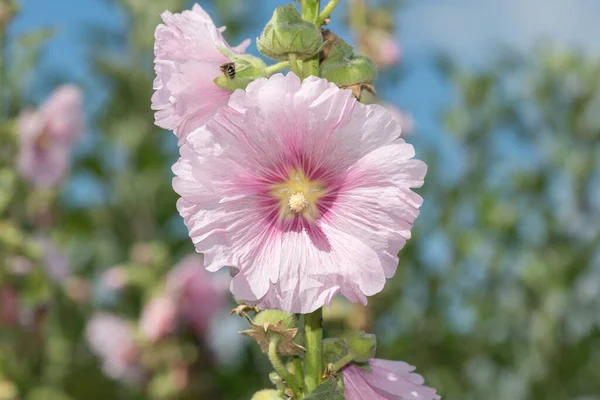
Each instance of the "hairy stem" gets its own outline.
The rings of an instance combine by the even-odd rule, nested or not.
[[[330,1],[323,10],[320,14],[317,21],[317,26],[319,26],[323,25],[324,21],[330,16],[336,7],[339,3],[340,0],[330,0]]]
[[[316,25],[320,26],[319,22],[318,24],[320,9],[320,0],[301,0],[302,10],[302,15],[303,19]],[[304,78],[311,76],[319,76],[319,55],[317,55],[312,58],[303,62],[303,74]]]
[[[297,56],[295,53],[291,53],[288,55],[289,59],[289,63],[292,70],[301,80],[303,77],[302,71],[298,65]]]
[[[274,74],[274,73],[284,69],[290,67],[290,62],[288,61],[284,61],[270,66],[266,68],[266,71],[268,75],[270,75]]]
[[[302,386],[304,390],[307,390],[303,387],[304,383],[302,360],[298,357],[294,357],[293,362],[294,362],[295,374],[296,379],[299,385]]]
[[[300,398],[301,392],[300,388],[297,382],[295,377],[291,374],[289,372],[280,359],[277,352],[277,348],[279,341],[278,337],[274,337],[270,340],[268,352],[268,357],[274,369],[291,389],[293,392],[296,398]]]
[[[332,364],[332,366],[329,371],[329,372],[334,373],[336,373],[349,363],[353,361],[353,356],[350,354],[348,354],[339,360],[334,364]]]
[[[304,382],[308,393],[310,393],[319,385],[322,374],[322,342],[323,338],[322,315],[322,310],[321,308],[309,314],[304,315],[305,333],[305,343],[306,351],[304,361]]]

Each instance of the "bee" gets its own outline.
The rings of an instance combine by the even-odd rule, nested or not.
[[[220,66],[220,70],[224,73],[227,78],[231,80],[235,79],[236,75],[236,69],[234,61],[229,63],[227,63]]]

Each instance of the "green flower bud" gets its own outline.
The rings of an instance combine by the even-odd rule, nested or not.
[[[260,36],[257,40],[257,48],[264,55],[270,58],[278,60],[287,60],[290,54],[295,54],[299,60],[303,60],[311,58],[319,52],[323,43],[322,33],[318,27],[302,18],[295,6],[289,5],[277,7],[271,19]]]
[[[269,345],[272,340],[278,340],[277,352],[282,355],[298,355],[304,348],[295,341],[298,331],[298,322],[297,317],[293,314],[278,310],[264,310],[257,314],[254,321],[246,315],[250,325],[251,329],[240,332],[241,334],[255,339],[260,346],[262,351],[266,354],[269,350]]]
[[[359,56],[337,58],[332,56],[332,52],[329,57],[321,66],[321,77],[333,83],[342,88],[351,87],[356,85],[369,84],[373,82],[377,76],[377,67],[375,63],[367,57]]]
[[[278,310],[265,310],[258,313],[254,319],[254,323],[258,325],[263,325],[266,323],[277,326],[281,321],[281,329],[292,329],[298,327],[298,322],[297,317],[293,314],[284,311]]]
[[[254,394],[251,400],[282,400],[282,398],[276,390],[263,390]]]
[[[231,53],[226,54],[232,61],[232,62],[221,65],[221,70],[223,74],[215,79],[214,83],[218,86],[224,89],[233,91],[237,89],[244,89],[253,81],[259,78],[268,76],[266,63],[261,59],[247,54],[239,55]]]
[[[354,361],[361,363],[367,362],[376,355],[376,335],[370,334],[360,331],[362,332],[352,332],[347,335],[346,340],[351,355]]]
[[[324,366],[335,363],[339,360],[345,357],[349,352],[347,343],[343,340],[338,338],[329,338],[324,340],[323,341],[323,360]]]

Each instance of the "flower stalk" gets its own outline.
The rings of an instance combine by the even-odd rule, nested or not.
[[[323,24],[327,18],[329,18],[332,13],[339,3],[340,0],[330,0],[330,1],[323,10],[320,14],[317,22],[317,26],[319,26],[323,25]]]
[[[266,68],[266,74],[271,75],[286,68],[290,68],[290,62],[288,61],[282,61],[284,62],[277,63]]]
[[[289,63],[290,67],[295,74],[299,77],[301,78],[303,77],[301,68],[299,64],[298,65],[297,55],[294,53],[290,53],[289,56]]]
[[[304,315],[305,337],[305,345],[306,349],[304,361],[304,382],[308,393],[310,393],[319,385],[322,374],[322,342],[323,338],[322,315],[322,307],[312,313]]]
[[[302,10],[302,15],[303,19],[316,25],[316,26],[320,26],[319,22],[318,24],[320,13],[320,0],[301,0]],[[317,55],[310,59],[303,62],[303,77],[305,78],[311,76],[319,76],[319,56]]]
[[[293,392],[295,398],[301,398],[301,390],[297,382],[295,377],[290,373],[280,359],[277,351],[280,338],[274,335],[269,342],[268,357],[274,369],[280,377],[284,379],[286,383],[290,388]]]

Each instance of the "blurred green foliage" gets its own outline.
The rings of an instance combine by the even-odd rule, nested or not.
[[[442,118],[449,136],[440,136],[438,142],[419,149],[431,168],[422,192],[426,202],[407,248],[402,251],[400,270],[381,295],[373,297],[366,313],[360,308],[337,304],[327,315],[329,333],[339,333],[346,327],[370,327],[379,336],[378,357],[406,361],[417,366],[429,386],[435,387],[444,399],[492,399],[587,400],[600,399],[600,169],[600,61],[574,51],[545,48],[524,57],[507,53],[486,67],[473,72],[443,57],[438,66],[453,89],[454,98]],[[85,181],[90,193],[85,203],[74,201],[69,185],[58,193],[30,189],[14,172],[15,117],[29,102],[22,95],[39,57],[39,50],[52,31],[34,31],[3,47],[2,89],[0,171],[0,287],[16,291],[25,322],[0,326],[0,400],[190,399],[243,400],[268,385],[269,368],[255,346],[246,347],[235,365],[216,366],[205,344],[186,331],[166,342],[143,348],[149,376],[143,385],[115,381],[105,376],[85,340],[85,324],[94,311],[103,310],[137,321],[144,303],[163,289],[166,272],[184,255],[194,250],[176,212],[170,167],[177,157],[176,137],[155,127],[150,104],[152,93],[152,35],[163,9],[177,10],[188,5],[182,0],[167,1],[119,0],[130,29],[125,36],[98,28],[88,40],[94,56],[95,77],[108,93],[100,110],[93,115],[90,145],[77,154],[72,170],[73,181]],[[34,239],[40,233],[52,238],[69,256],[74,275],[63,285],[50,280],[44,272],[41,250]],[[214,3],[231,38],[250,27],[259,32],[261,28],[249,13],[250,2],[227,0]],[[97,294],[104,272],[115,265],[126,269],[130,284],[115,297]],[[191,371],[190,384],[178,390],[176,371],[182,358]],[[15,256],[33,263],[29,274],[13,273]],[[391,86],[399,77],[392,71],[379,81]]]

